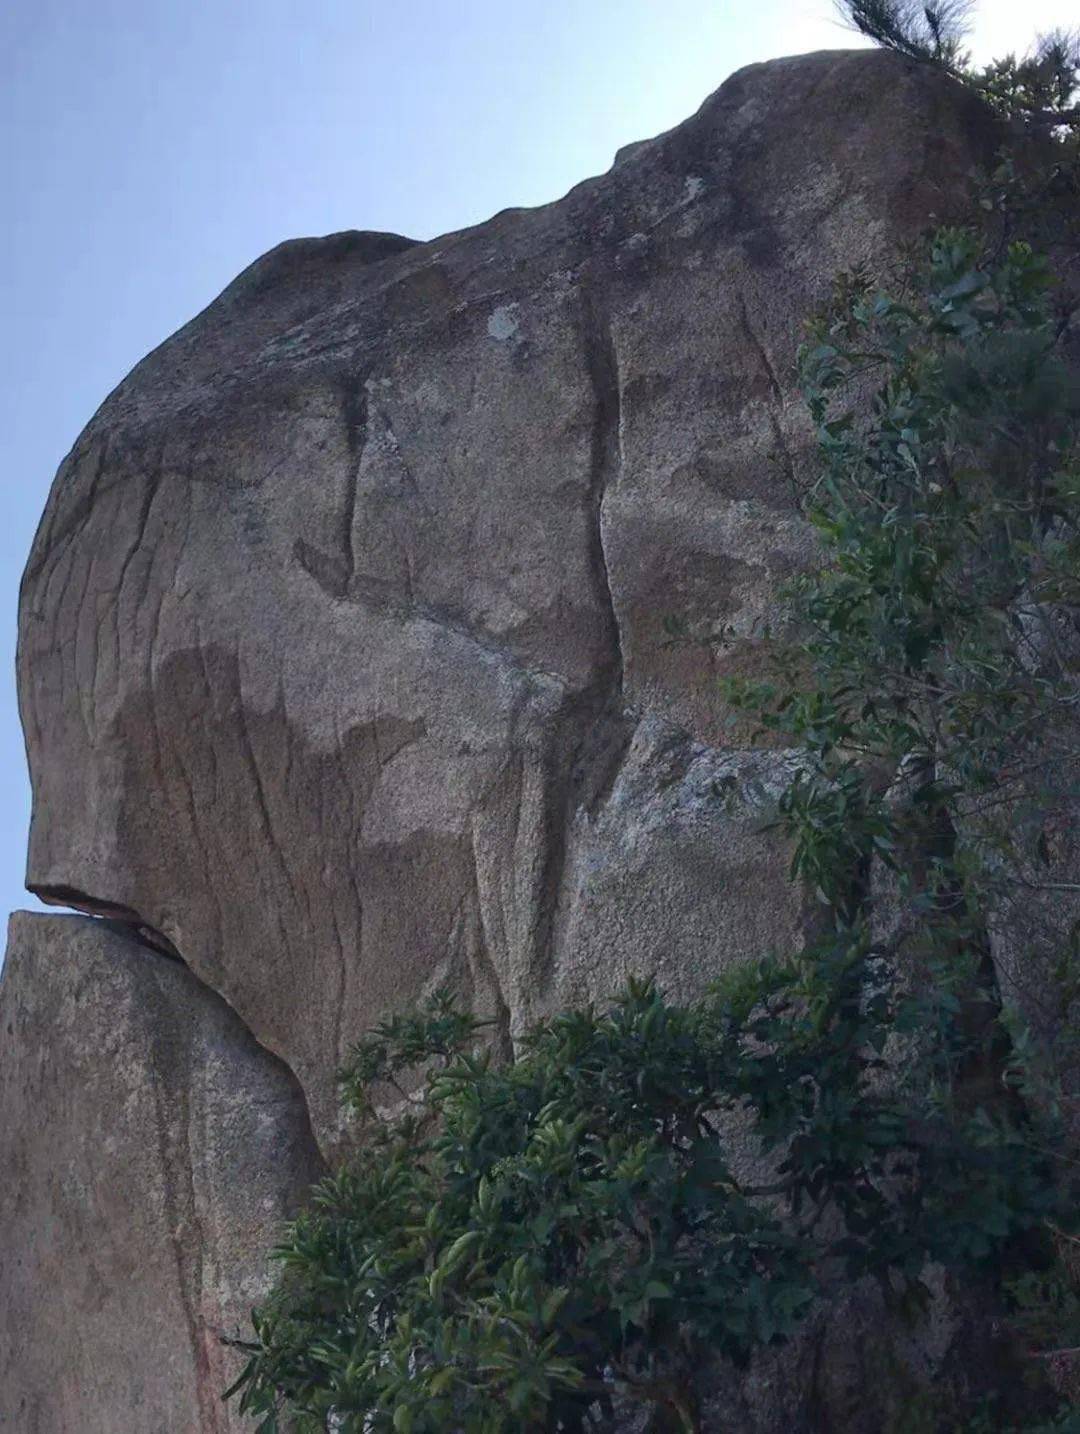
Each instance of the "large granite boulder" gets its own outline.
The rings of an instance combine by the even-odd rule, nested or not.
[[[611,171],[552,203],[424,244],[362,232],[284,244],[253,265],[202,314],[142,362],[96,414],[59,471],[25,576],[20,623],[20,691],[35,791],[28,884],[46,899],[125,919],[184,960],[298,1076],[325,1149],[335,1140],[334,1070],[348,1042],[380,1014],[446,979],[499,1020],[504,1040],[559,999],[609,991],[627,971],[657,969],[685,995],[743,953],[798,940],[803,917],[782,857],[758,831],[784,762],[732,751],[714,678],[729,663],[720,634],[751,631],[767,612],[777,583],[813,555],[791,493],[808,441],[790,370],[803,319],[841,267],[877,260],[949,207],[992,141],[979,106],[943,76],[883,52],[831,52],[750,67],[733,77],[682,127],[625,151]],[[671,643],[664,619],[676,618],[705,645]]]
[[[250,1310],[269,1286],[267,1251],[320,1166],[298,1083],[282,1062],[259,1046],[233,1012],[178,962],[148,950],[121,928],[88,917],[17,914],[12,920],[0,988],[0,1429],[15,1434],[225,1434],[251,1426],[220,1398],[241,1364],[220,1336],[247,1335]]]
[[[25,572],[18,678],[35,794],[27,883],[44,898],[106,919],[16,917],[0,997],[0,1427],[21,1433],[220,1430],[240,1427],[218,1398],[236,1360],[220,1342],[262,1293],[274,1230],[339,1139],[334,1071],[349,1042],[381,1015],[447,980],[495,1021],[502,1046],[552,1006],[603,997],[632,973],[655,972],[672,993],[688,998],[731,962],[801,940],[808,920],[777,841],[762,832],[791,767],[785,753],[741,751],[714,680],[734,662],[725,634],[749,635],[770,613],[778,581],[814,558],[792,491],[808,456],[808,432],[791,373],[801,322],[842,267],[875,262],[949,208],[995,140],[976,102],[940,75],[881,52],[834,52],[752,67],[731,78],[684,126],[623,152],[611,172],[551,204],[425,244],[363,232],[284,244],[252,266],[206,311],[146,359],[105,403],[60,469]],[[768,1396],[746,1426],[772,1430],[800,1419]],[[796,1374],[792,1411],[818,1386]],[[669,618],[693,640],[671,641]]]

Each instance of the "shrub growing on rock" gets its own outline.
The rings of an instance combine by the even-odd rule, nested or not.
[[[650,983],[633,983],[607,1011],[568,1011],[536,1027],[508,1065],[484,1051],[480,1024],[442,994],[417,1013],[388,1020],[355,1048],[341,1080],[361,1137],[359,1154],[322,1185],[276,1251],[282,1279],[261,1311],[237,1393],[261,1428],[482,1434],[612,1427],[619,1407],[644,1406],[657,1429],[700,1429],[700,1370],[710,1358],[744,1364],[758,1349],[788,1339],[814,1304],[871,1275],[892,1301],[918,1308],[929,1263],[997,1286],[1005,1315],[1045,1339],[1053,1290],[1075,1293],[1054,1274],[1054,1250],[1070,1249],[1074,1165],[1060,1160],[1059,1127],[1076,1107],[1075,1066],[1029,1041],[1001,998],[994,919],[1017,900],[1076,890],[1058,871],[1057,835],[1080,795],[1076,639],[1080,609],[1080,412],[1074,372],[1061,357],[1072,319],[1047,265],[1016,232],[1032,184],[1006,160],[985,189],[985,229],[941,228],[891,285],[858,271],[844,275],[800,354],[801,378],[820,444],[820,470],[801,497],[821,539],[822,565],[791,584],[788,635],[758,649],[759,680],[729,684],[731,705],[793,751],[793,777],[777,816],[793,847],[792,877],[818,896],[820,921],[806,949],[747,964],[695,1005],[674,1007]],[[966,75],[948,10],[893,5],[851,6],[869,34]],[[1069,59],[1063,48],[979,77],[983,93],[1014,117],[1055,110],[1053,130],[1070,129],[1069,91],[1044,87]],[[1065,966],[1076,931],[1058,933]]]
[[[937,232],[905,292],[890,297],[860,274],[844,276],[802,353],[802,377],[821,443],[822,473],[805,497],[826,561],[790,591],[798,648],[772,644],[770,679],[731,686],[730,697],[801,753],[778,817],[793,841],[793,874],[821,901],[820,935],[805,950],[747,965],[695,1006],[673,1007],[649,984],[633,984],[608,1012],[570,1011],[536,1027],[507,1066],[480,1050],[480,1025],[443,994],[415,1015],[388,1020],[356,1048],[341,1078],[364,1138],[361,1153],[320,1188],[277,1252],[284,1270],[276,1293],[258,1314],[240,1401],[270,1432],[283,1412],[310,1429],[436,1431],[579,1430],[609,1424],[619,1400],[647,1405],[658,1428],[698,1429],[698,1378],[707,1357],[744,1363],[756,1349],[789,1337],[813,1301],[870,1274],[897,1300],[920,1303],[927,1264],[995,1277],[1047,1218],[1067,1220],[1046,1103],[1041,1127],[1023,1101],[1024,1067],[1003,1026],[985,918],[1000,885],[1036,879],[1019,847],[1036,829],[1030,769],[1050,762],[1059,795],[1075,750],[1040,746],[1076,705],[1073,684],[1047,634],[1078,604],[1080,492],[1073,385],[1058,355],[1047,267],[1022,243],[992,256],[974,232]],[[872,376],[877,388],[870,406],[842,402]],[[881,873],[891,885],[887,931],[880,920]]]
[[[443,995],[415,1016],[389,1021],[357,1048],[345,1078],[351,1106],[364,1119],[369,1138],[358,1158],[322,1185],[278,1252],[285,1268],[277,1294],[255,1318],[259,1344],[244,1375],[242,1404],[272,1430],[283,1407],[312,1429],[446,1431],[579,1430],[607,1425],[618,1400],[643,1403],[656,1413],[656,1428],[697,1430],[699,1372],[717,1355],[743,1364],[755,1349],[788,1337],[814,1297],[871,1272],[886,1280],[896,1296],[921,1297],[920,1275],[931,1258],[951,1269],[990,1267],[1011,1237],[1037,1223],[1055,1201],[1024,1134],[982,1111],[968,1117],[874,1081],[889,1032],[921,1028],[928,1006],[868,980],[867,955],[838,945],[803,962],[748,967],[696,1006],[673,1007],[649,984],[633,984],[609,1012],[571,1011],[535,1028],[515,1063],[499,1067],[473,1047],[479,1028]],[[775,1178],[757,1180],[734,1167],[723,1134],[732,1123],[751,1131]],[[398,1111],[377,1117],[375,1099],[397,1085]],[[420,1085],[397,1083],[420,1064]],[[935,996],[934,1021],[950,1019]]]

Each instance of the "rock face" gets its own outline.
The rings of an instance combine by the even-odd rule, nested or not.
[[[686,125],[626,153],[612,171],[551,204],[422,245],[378,234],[286,243],[248,269],[205,312],[145,360],[104,404],[60,470],[25,574],[19,677],[35,792],[28,884],[47,898],[127,915],[159,933],[301,1079],[320,1138],[330,1144],[337,1110],[331,1075],[346,1044],[378,1014],[449,978],[500,1019],[508,1036],[570,990],[607,991],[623,971],[654,969],[713,971],[745,951],[793,939],[800,917],[777,857],[752,832],[762,759],[723,756],[730,821],[703,813],[701,775],[725,739],[715,681],[722,651],[670,645],[663,620],[675,616],[699,634],[759,622],[776,584],[811,554],[789,487],[806,442],[790,371],[801,322],[841,266],[872,259],[943,211],[985,140],[973,102],[943,78],[884,53],[835,52],[753,67],[733,77]]]
[[[0,1429],[17,1434],[222,1434],[248,1426],[219,1397],[240,1366],[218,1335],[246,1333],[250,1309],[267,1289],[266,1253],[285,1217],[320,1168],[298,1084],[281,1062],[259,1047],[232,1011],[177,962],[149,952],[124,931],[90,918],[17,914],[12,920],[0,994],[0,1411]]]
[[[732,78],[684,126],[623,152],[613,170],[543,209],[505,212],[483,226],[424,244],[359,232],[284,244],[252,266],[196,319],[141,363],[95,416],[58,473],[25,575],[20,621],[20,692],[35,793],[28,884],[45,898],[130,923],[194,975],[140,950],[152,985],[200,982],[227,1001],[252,1036],[296,1075],[324,1151],[338,1136],[333,1072],[348,1043],[383,1013],[447,979],[498,1021],[503,1042],[552,1005],[610,992],[630,972],[658,971],[668,989],[687,996],[735,959],[799,939],[805,919],[782,854],[759,831],[786,773],[784,755],[743,752],[726,728],[714,677],[729,664],[721,632],[749,633],[768,614],[777,583],[813,557],[791,490],[807,454],[807,431],[790,373],[802,319],[825,295],[837,269],[876,260],[950,207],[969,170],[993,146],[981,110],[947,79],[882,52],[832,52],[750,68]],[[103,962],[104,928],[67,925],[65,960]],[[88,1065],[93,1051],[70,1041],[50,1059]],[[671,643],[666,618],[678,619],[704,646]],[[105,1335],[95,1358],[132,1359]],[[36,963],[45,1002],[52,956]],[[136,1133],[130,1158],[157,1160]],[[171,1259],[166,1217],[156,1259]]]

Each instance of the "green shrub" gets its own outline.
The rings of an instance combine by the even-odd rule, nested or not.
[[[957,1269],[991,1265],[1010,1236],[1037,1223],[1051,1204],[1044,1174],[1019,1135],[984,1114],[957,1120],[931,1098],[914,1107],[908,1091],[891,1095],[876,1076],[887,1031],[920,1025],[927,1010],[883,989],[865,959],[820,950],[804,963],[748,967],[696,1006],[673,1007],[649,984],[633,984],[610,1012],[567,1012],[533,1030],[516,1062],[500,1067],[474,1048],[479,1027],[442,995],[417,1016],[389,1021],[358,1047],[344,1077],[351,1107],[364,1122],[368,1142],[357,1159],[321,1186],[277,1253],[285,1268],[278,1292],[255,1319],[258,1342],[242,1380],[242,1406],[275,1430],[277,1411],[287,1408],[302,1429],[463,1431],[487,1434],[594,1427],[617,1396],[646,1404],[676,1428],[697,1429],[697,1379],[705,1361],[720,1355],[742,1364],[756,1348],[787,1338],[814,1297],[869,1272],[916,1301],[928,1258]],[[759,1184],[732,1166],[723,1133],[734,1125],[775,1169]],[[397,1113],[379,1118],[374,1100],[419,1066],[423,1078],[396,1090]],[[829,1209],[843,1213],[843,1235],[820,1234]]]

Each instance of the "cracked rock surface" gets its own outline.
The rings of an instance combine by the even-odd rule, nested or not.
[[[801,324],[841,268],[878,261],[950,207],[995,140],[975,102],[946,78],[883,52],[829,52],[741,70],[678,129],[623,151],[612,170],[556,202],[425,243],[359,232],[285,243],[252,265],[206,310],[143,361],[99,409],[57,474],[23,579],[18,686],[35,793],[27,883],[45,899],[98,917],[14,917],[0,998],[0,1428],[20,1433],[231,1430],[217,1396],[230,1374],[217,1332],[242,1323],[264,1287],[263,1257],[284,1214],[342,1137],[334,1073],[351,1040],[445,980],[493,1021],[503,1050],[536,1017],[563,1003],[603,999],[630,974],[656,973],[672,995],[688,999],[732,962],[801,940],[808,920],[775,839],[762,834],[790,768],[787,754],[739,750],[714,679],[736,660],[723,632],[751,635],[770,614],[778,582],[814,559],[792,492],[807,463],[809,436],[791,372]],[[666,618],[698,640],[673,645]]]
[[[20,692],[35,789],[28,883],[48,899],[124,914],[228,1000],[257,1039],[296,1072],[324,1149],[333,1147],[338,1116],[333,1072],[349,1042],[381,1014],[447,979],[498,1021],[504,1041],[569,992],[605,993],[627,972],[664,968],[683,992],[751,949],[798,939],[801,917],[779,854],[753,828],[769,780],[761,756],[732,754],[714,677],[732,661],[715,634],[751,631],[768,614],[777,583],[813,557],[791,493],[809,441],[791,370],[801,322],[841,267],[873,261],[947,209],[988,140],[975,103],[943,77],[883,52],[828,52],[744,69],[677,130],[623,152],[612,171],[552,203],[426,243],[360,232],[286,243],[255,263],[198,317],[143,361],[103,405],[58,472],[25,576],[20,623]],[[727,820],[708,814],[701,773],[721,764]],[[672,646],[663,625],[670,616],[710,643]]]
[[[178,962],[148,950],[120,926],[86,917],[19,914],[12,917],[0,1000],[0,1430],[29,1434],[226,1434],[250,1427],[220,1396],[239,1370],[240,1359],[218,1336],[248,1334],[248,1312],[268,1288],[267,1250],[321,1164],[297,1081],[280,1061],[258,1046],[233,1012]]]

